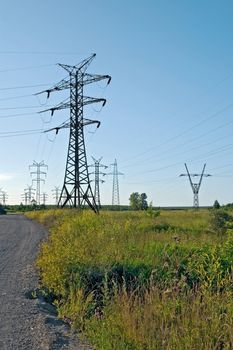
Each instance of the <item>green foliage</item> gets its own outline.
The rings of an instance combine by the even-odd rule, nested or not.
[[[130,207],[134,210],[146,210],[148,208],[147,197],[146,193],[142,193],[140,194],[137,192],[133,192],[130,196],[129,200],[130,202]]]
[[[218,209],[220,210],[214,210],[211,214],[210,222],[210,226],[211,230],[221,235],[223,235],[226,231],[228,227],[228,225],[233,219],[231,215],[226,211],[222,210]]]
[[[111,303],[105,309],[104,317],[93,317],[87,321],[87,336],[96,349],[107,350],[111,349],[154,350],[160,349],[171,350],[188,350],[199,349],[203,350],[218,349],[231,349],[233,342],[232,325],[233,327],[233,314],[232,303],[228,300],[233,295],[227,293],[214,295],[208,292],[204,293],[206,295],[189,292],[182,296],[175,293],[170,293],[166,290],[163,292],[156,288],[146,293],[143,298],[137,295],[130,295],[123,292],[116,296]]]
[[[159,216],[160,215],[160,211],[158,210],[154,210],[153,208],[153,204],[154,203],[150,202],[149,206],[146,212],[147,216],[152,217],[150,218],[155,218]]]
[[[215,209],[219,209],[220,207],[220,205],[218,201],[216,199],[213,205],[214,210]]]
[[[146,210],[148,208],[147,197],[146,193],[141,193],[140,198],[140,209],[142,210]]]
[[[0,215],[3,215],[7,213],[5,208],[0,204]]]
[[[134,192],[130,195],[129,202],[130,200],[130,205],[133,210],[140,210],[140,194],[138,192]]]
[[[28,213],[29,217],[35,218],[49,227],[51,232],[47,242],[43,242],[37,262],[40,271],[42,284],[54,297],[60,316],[70,320],[71,324],[86,336],[95,349],[107,350],[112,349],[120,350],[127,349],[137,350],[146,349],[229,349],[233,348],[233,297],[232,269],[233,263],[233,230],[228,228],[224,236],[220,236],[218,230],[209,233],[209,222],[214,219],[219,226],[219,221],[223,220],[226,229],[231,218],[230,213],[218,214],[223,210],[207,211],[163,211],[155,215],[152,204],[146,212],[103,212],[98,216],[89,211],[63,210],[53,210]]]

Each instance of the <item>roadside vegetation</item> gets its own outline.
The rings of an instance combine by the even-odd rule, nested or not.
[[[82,335],[87,338],[94,349],[108,350],[113,349],[119,350],[186,349],[233,349],[233,280],[232,276],[233,252],[233,230],[231,209],[226,212],[222,209],[205,210],[155,211],[150,206],[147,211],[117,212],[102,211],[100,215],[96,215],[89,211],[64,210],[58,209],[32,212],[27,214],[30,218],[35,219],[50,229],[50,235],[47,241],[42,244],[37,263],[40,273],[42,287],[57,306],[60,317],[64,318]]]

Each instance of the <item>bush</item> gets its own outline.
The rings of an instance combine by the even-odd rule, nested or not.
[[[216,209],[220,209],[220,205],[218,201],[216,199],[213,205],[213,208]]]
[[[218,209],[220,210],[215,210],[211,213],[210,226],[211,230],[217,233],[222,236],[226,231],[230,222],[232,222],[232,217],[228,212]]]

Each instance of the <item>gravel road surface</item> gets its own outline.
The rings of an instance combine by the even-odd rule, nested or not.
[[[38,287],[38,279],[34,265],[34,261],[38,251],[38,246],[42,239],[46,237],[46,231],[38,224],[20,215],[2,215],[0,218],[0,350],[57,350],[61,349],[74,350],[86,350],[90,348],[82,344],[75,340],[68,327],[62,322],[58,320],[52,308],[41,300],[28,298],[29,293]]]

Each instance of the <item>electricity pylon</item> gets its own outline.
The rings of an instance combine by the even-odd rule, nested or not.
[[[21,194],[22,199],[23,198],[25,206],[27,206],[28,202],[28,196],[26,192],[22,193],[24,194]]]
[[[36,204],[39,205],[40,205],[40,197],[41,199],[40,190],[40,185],[42,181],[44,184],[45,180],[40,176],[42,175],[46,176],[46,172],[41,170],[41,168],[45,168],[48,169],[48,166],[42,161],[39,163],[35,161],[33,161],[33,164],[29,166],[29,169],[34,168],[32,167],[36,168],[36,171],[34,171],[30,172],[30,175],[36,175],[36,178],[31,180],[33,181],[31,182],[36,182]]]
[[[108,169],[108,166],[101,164],[100,163],[102,159],[102,157],[99,159],[98,160],[96,159],[92,156],[94,163],[93,165],[90,165],[90,167],[94,167],[95,184],[94,193],[94,199],[96,204],[99,210],[101,208],[100,197],[100,193],[99,184],[104,182],[104,180],[100,179],[100,175],[106,176],[106,173],[100,172],[100,168]],[[92,174],[94,173],[89,173]]]
[[[108,75],[98,75],[85,73],[88,67],[96,55],[95,53],[88,58],[84,60],[80,63],[74,66],[63,64],[58,64],[69,73],[69,77],[62,80],[52,88],[44,91],[47,93],[47,97],[49,97],[51,92],[58,91],[66,89],[70,89],[70,96],[69,101],[65,100],[56,106],[50,109],[52,116],[55,110],[61,110],[66,108],[70,108],[70,118],[69,122],[65,122],[59,126],[49,130],[56,130],[56,134],[61,128],[69,128],[70,130],[69,142],[67,159],[64,182],[59,200],[59,206],[63,207],[68,204],[71,206],[80,208],[87,205],[97,213],[98,209],[91,187],[89,177],[84,137],[84,126],[92,124],[97,124],[97,129],[100,125],[100,122],[96,120],[92,120],[84,118],[83,113],[84,106],[94,103],[98,103],[101,102],[104,106],[107,99],[84,96],[83,92],[84,86],[96,82],[107,79],[107,84],[109,84],[112,78]]]
[[[24,190],[25,194],[24,192],[25,200],[25,205],[29,204],[30,206],[34,195],[35,195],[35,190],[32,186],[31,184],[31,186],[27,185],[29,186],[25,189]]]
[[[42,195],[42,203],[44,207],[46,203],[46,201],[48,197],[47,193],[43,192]]]
[[[54,186],[54,189],[52,189],[53,197],[55,200],[55,205],[58,205],[60,194],[61,191],[59,187],[58,186]]]
[[[0,193],[0,200],[2,205],[5,206],[6,205],[6,201],[7,197],[8,197],[6,192],[1,190]]]
[[[119,206],[120,204],[119,187],[118,175],[124,175],[123,173],[119,172],[118,171],[117,165],[117,161],[116,158],[113,164],[111,164],[113,167],[113,172],[108,174],[109,175],[113,175],[113,179],[112,196],[112,206],[117,205]]]
[[[187,166],[185,162],[185,169],[186,167],[187,174],[180,174],[180,176],[188,176],[189,180],[193,193],[194,197],[193,198],[193,206],[196,210],[199,206],[199,200],[198,196],[199,192],[203,177],[208,177],[212,175],[208,174],[204,174],[205,169],[206,165],[207,164],[204,164],[203,169],[201,174],[193,173],[190,174]],[[191,177],[198,177],[200,178],[198,183],[195,183],[193,182]]]

